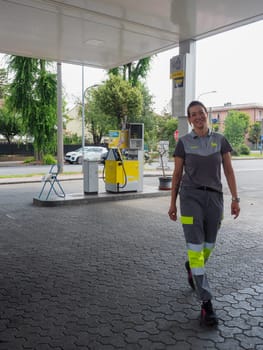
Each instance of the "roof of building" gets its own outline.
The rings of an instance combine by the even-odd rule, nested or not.
[[[263,109],[263,104],[261,103],[255,103],[237,104],[233,104],[229,102],[230,103],[226,103],[222,106],[217,106],[211,107],[212,111],[221,111],[225,110],[227,111],[231,109],[232,110],[238,110],[243,109],[241,110],[248,109]]]

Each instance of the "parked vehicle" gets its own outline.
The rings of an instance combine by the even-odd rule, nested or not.
[[[131,155],[130,156],[129,151],[125,150],[124,152],[123,150],[123,155],[128,159],[137,159],[137,155],[135,154],[136,155]],[[146,162],[150,160],[150,157],[149,152],[145,151],[144,152],[144,161]]]
[[[105,147],[99,146],[85,146],[84,149],[84,159],[93,160],[101,162],[103,162],[107,156],[109,150]],[[70,163],[71,164],[82,164],[83,153],[82,148],[80,148],[76,150],[75,151],[66,153],[65,157],[65,161]]]

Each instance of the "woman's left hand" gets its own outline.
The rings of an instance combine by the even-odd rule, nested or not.
[[[231,206],[231,215],[235,216],[234,217],[235,220],[239,215],[240,211],[240,207],[238,202],[232,201]]]

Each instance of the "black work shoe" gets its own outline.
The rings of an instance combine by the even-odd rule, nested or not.
[[[210,300],[207,301],[203,302],[202,301],[201,312],[201,324],[203,324],[207,326],[214,326],[218,324],[218,320],[215,312],[214,312],[212,304]]]
[[[193,279],[191,269],[189,263],[189,261],[186,261],[185,263],[185,267],[187,271],[188,275],[188,282],[192,289],[195,290],[194,280]]]

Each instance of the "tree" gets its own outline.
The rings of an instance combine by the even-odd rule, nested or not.
[[[249,129],[249,133],[248,140],[254,144],[256,145],[256,150],[258,147],[258,143],[260,142],[261,136],[261,123],[259,122],[253,123],[255,124],[250,125]]]
[[[8,111],[6,107],[4,107],[0,109],[0,134],[2,134],[6,139],[9,144],[11,143],[14,136],[19,135],[22,131],[22,127],[21,116],[18,114],[12,114],[12,112]]]
[[[109,73],[120,77],[124,80],[130,82],[132,86],[136,86],[140,91],[142,95],[143,102],[143,106],[141,114],[137,115],[129,116],[129,122],[133,122],[144,123],[144,133],[145,143],[150,149],[154,149],[157,144],[157,130],[155,122],[155,115],[152,109],[153,102],[153,98],[145,84],[144,80],[150,70],[150,66],[153,56],[151,56],[120,66],[110,70]]]
[[[247,113],[241,112],[235,112],[238,113],[239,119],[243,120],[244,124],[244,132],[247,133],[249,128],[250,122],[250,117]]]
[[[1,68],[0,71],[0,99],[3,99],[5,96],[8,84],[7,79],[7,71],[3,68]]]
[[[97,107],[103,114],[108,116],[112,118],[116,118],[120,127],[126,118],[130,122],[141,116],[143,104],[142,96],[141,92],[137,87],[133,87],[130,83],[124,80],[119,76],[110,75],[109,79],[102,85],[101,85],[96,89],[93,90],[93,96],[96,102]]]
[[[150,68],[150,64],[152,59],[152,57],[147,57],[137,61],[131,62],[115,68],[109,70],[109,74],[122,77],[122,79],[130,82],[132,86],[136,86],[138,82],[139,82],[141,78],[146,78]]]
[[[137,121],[144,124],[144,141],[145,147],[151,150],[155,149],[157,144],[157,128],[156,115],[153,111],[152,108],[153,102],[153,98],[150,93],[148,89],[144,84],[140,83],[139,85],[138,83],[138,88],[140,88],[143,98],[143,108],[141,118]]]
[[[171,115],[168,115],[164,116],[157,116],[156,120],[158,132],[157,130],[157,137],[158,141],[162,140],[166,140],[169,141],[169,146],[170,150],[175,148],[175,144],[174,133],[178,128],[178,119],[171,116]]]
[[[233,148],[237,151],[240,146],[245,143],[245,135],[248,129],[249,121],[249,117],[246,113],[234,111],[230,111],[227,116],[225,120],[225,127],[224,134],[225,136],[231,144]]]
[[[21,114],[25,131],[34,138],[33,142],[36,159],[40,161],[45,153],[54,152],[56,143],[56,131],[55,127],[56,123],[56,75],[51,73],[47,69],[48,64],[45,60],[15,56],[11,56],[9,62],[8,67],[14,74],[14,79],[10,86],[10,90],[9,105],[17,112]]]
[[[101,140],[104,135],[108,134],[109,130],[118,128],[117,123],[117,119],[107,114],[100,109],[96,99],[96,94],[94,94],[94,90],[90,90],[87,97],[87,102],[85,105],[85,124],[88,129],[92,135],[94,145],[101,143]]]

